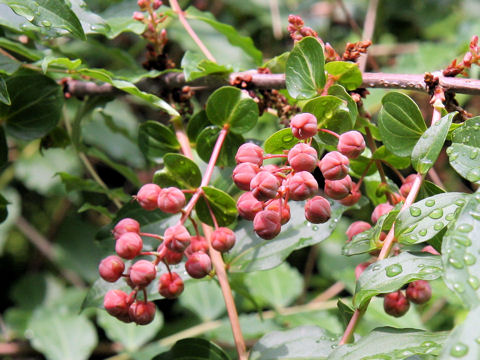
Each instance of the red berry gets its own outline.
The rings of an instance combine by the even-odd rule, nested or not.
[[[326,222],[330,219],[331,215],[331,209],[329,201],[321,196],[315,196],[307,201],[305,205],[305,217],[309,222],[317,224]]]
[[[186,202],[185,196],[183,192],[177,188],[173,187],[168,187],[170,188],[165,188],[161,190],[158,196],[157,203],[158,208],[163,212],[168,213],[174,214],[180,212],[184,206]]]
[[[401,317],[409,310],[410,304],[408,300],[403,293],[399,289],[399,291],[387,294],[384,297],[384,309],[386,313],[395,317]]]
[[[241,145],[237,151],[235,158],[237,164],[244,163],[252,163],[258,166],[261,166],[263,162],[263,149],[259,146],[252,143],[246,143]]]
[[[157,202],[158,196],[161,190],[161,189],[158,185],[150,183],[151,184],[146,184],[141,187],[138,192],[135,199],[139,202],[140,206],[147,210],[155,210],[157,207]]]
[[[305,171],[311,172],[315,169],[318,160],[317,155],[317,151],[312,147],[304,143],[297,143],[288,153],[288,162],[295,172]]]
[[[351,179],[349,175],[340,180],[325,180],[325,185],[324,190],[325,194],[331,198],[336,200],[340,200],[346,198],[351,193],[353,184]]]
[[[211,242],[212,247],[216,250],[223,253],[228,251],[234,246],[236,238],[234,233],[231,229],[224,227],[220,227],[212,233]]]
[[[165,273],[160,276],[159,283],[159,293],[166,298],[172,299],[177,297],[183,292],[184,286],[183,280],[181,278],[176,272],[172,272],[170,273]]]
[[[348,228],[346,232],[347,238],[348,236],[348,241],[352,241],[353,237],[371,228],[370,224],[364,221],[354,221]]]
[[[355,268],[354,273],[355,271],[355,277],[357,281],[358,279],[363,272],[370,264],[369,262],[365,262],[358,264]]]
[[[276,199],[272,201],[265,207],[265,210],[269,210],[277,212],[280,215],[281,219],[281,223],[282,225],[286,223],[290,220],[291,215],[290,214],[290,208],[288,204],[288,203],[281,199]],[[280,210],[280,206],[281,208],[281,213]]]
[[[338,151],[344,155],[351,159],[357,158],[364,150],[366,145],[363,137],[361,133],[357,131],[352,130],[340,135],[339,141],[337,147]]]
[[[212,264],[209,255],[203,252],[194,252],[188,259],[185,264],[185,268],[188,274],[193,278],[199,279],[204,277],[208,275],[212,269]]]
[[[105,294],[104,299],[104,307],[107,312],[111,315],[115,317],[128,316],[129,300],[129,296],[124,292],[120,290],[110,290]]]
[[[171,249],[166,248],[165,253],[163,260],[167,262],[167,264],[171,265],[175,265],[180,263],[182,261],[183,257],[184,254],[182,252],[178,252],[170,250]]]
[[[177,224],[177,225],[167,228],[164,234],[164,238],[165,246],[169,249],[173,251],[179,252],[183,252],[190,243],[190,235],[185,227],[181,224]]]
[[[154,280],[156,276],[156,269],[155,265],[151,262],[146,260],[138,260],[130,269],[130,273],[129,273],[131,281],[136,285],[141,286],[147,286],[150,282]]]
[[[258,236],[264,239],[268,240],[273,238],[279,234],[281,229],[281,222],[280,215],[276,212],[269,210],[263,210],[256,214],[253,223],[254,229]]]
[[[158,0],[154,0],[152,4],[153,9],[156,10],[162,5],[162,1]]]
[[[116,241],[115,250],[117,254],[121,257],[125,259],[132,259],[139,255],[141,251],[143,246],[143,242],[140,236],[136,233],[129,232],[124,234]]]
[[[339,180],[344,178],[348,174],[348,170],[349,162],[348,158],[337,151],[333,151],[328,153],[324,156],[320,162],[320,169],[323,175],[326,180]]]
[[[259,211],[263,210],[263,203],[255,198],[252,192],[246,192],[239,197],[237,201],[237,209],[240,216],[247,220],[253,220],[255,216]]]
[[[290,121],[290,127],[294,136],[299,139],[306,139],[314,136],[318,132],[317,125],[317,121],[316,117],[312,114],[308,113],[299,113],[293,117]]]
[[[430,285],[428,281],[422,280],[416,280],[418,281],[410,282],[406,290],[406,297],[411,301],[416,304],[423,304],[430,300],[432,294],[432,290]]]
[[[205,237],[201,236],[192,236],[191,238],[191,242],[189,246],[191,253],[197,252],[201,252],[208,253],[209,251],[209,245]]]
[[[129,218],[125,218],[121,220],[114,226],[113,233],[115,239],[118,240],[119,237],[125,233],[129,232],[138,233],[140,232],[140,225],[136,220]]]
[[[410,175],[406,177],[401,187],[400,188],[400,192],[402,196],[407,197],[410,191],[417,176],[417,174],[410,174]]]
[[[234,182],[239,189],[246,191],[250,191],[250,183],[260,170],[256,164],[248,163],[242,163],[237,165],[233,171],[232,177]]]
[[[393,206],[388,203],[383,203],[376,206],[372,213],[371,218],[372,223],[375,224],[381,216],[382,216],[390,212],[393,208]]]
[[[317,182],[311,173],[304,171],[296,173],[288,179],[287,184],[289,193],[289,197],[293,200],[300,201],[305,200],[313,196],[318,190],[318,184]]]
[[[145,20],[143,19],[145,18],[143,13],[135,11],[132,16],[134,20],[141,21]]]
[[[129,316],[132,321],[139,325],[146,325],[152,322],[155,316],[156,308],[154,303],[152,302],[137,301],[130,305],[129,310]]]
[[[137,4],[140,8],[142,10],[146,10],[149,1],[147,0],[138,0],[137,3]]]
[[[258,200],[263,201],[275,198],[277,194],[278,189],[280,185],[278,178],[269,172],[265,171],[260,171],[251,181],[250,185],[250,189],[252,193]]]
[[[121,276],[125,268],[123,261],[119,257],[114,255],[110,255],[102,260],[99,265],[99,273],[102,278],[106,281],[111,282],[116,282]]]

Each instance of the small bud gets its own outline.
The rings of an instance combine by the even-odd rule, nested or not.
[[[105,294],[104,299],[104,307],[107,312],[111,315],[115,317],[128,316],[129,303],[128,302],[128,295],[124,292],[120,290],[110,290]]]
[[[175,214],[181,211],[181,210],[185,205],[186,201],[185,196],[182,191],[175,187],[168,187],[170,188],[165,188],[160,191],[158,195],[157,202],[158,208],[163,212],[168,213]]]
[[[140,12],[136,12],[138,11],[134,12],[132,17],[134,18],[132,19],[139,21],[143,21],[144,19],[144,14]]]
[[[121,277],[124,270],[125,266],[121,258],[114,255],[110,255],[102,260],[99,265],[99,273],[102,278],[106,281],[111,282],[115,282]]]
[[[401,317],[409,310],[410,304],[408,300],[403,293],[399,289],[399,291],[387,294],[384,297],[384,309],[386,313],[392,316],[397,317]]]
[[[150,183],[151,184],[146,184],[141,187],[138,192],[135,199],[139,202],[140,206],[147,210],[153,210],[157,209],[157,202],[158,196],[161,190],[161,189],[158,185]]]
[[[254,196],[252,192],[247,192],[242,194],[237,201],[237,209],[240,216],[247,220],[252,221],[257,213],[263,210],[263,203],[257,200]]]
[[[234,233],[231,229],[224,227],[220,227],[212,233],[211,242],[212,247],[216,250],[223,253],[228,251],[234,246],[236,238]]]
[[[348,170],[349,162],[348,158],[337,151],[333,151],[328,153],[324,156],[320,162],[320,169],[323,175],[326,180],[340,180],[344,178],[348,175]]]
[[[209,255],[203,252],[195,252],[190,256],[185,264],[185,268],[188,274],[193,278],[199,279],[204,277],[208,275],[212,269],[212,265],[211,260]]]
[[[423,304],[429,301],[431,297],[432,293],[431,287],[428,281],[423,280],[419,280],[410,282],[406,290],[406,298],[416,304]]]
[[[393,208],[393,206],[388,203],[383,203],[376,206],[372,213],[371,218],[372,223],[375,224],[381,216],[382,216],[390,212]]]
[[[299,113],[292,118],[290,122],[290,127],[294,136],[299,139],[306,139],[314,136],[318,132],[317,125],[317,121],[316,117],[312,114],[308,113]]]
[[[154,10],[156,10],[162,5],[162,1],[158,0],[154,0],[152,6]]]
[[[115,250],[117,254],[121,257],[125,259],[132,259],[139,255],[141,251],[143,246],[143,242],[140,236],[135,233],[130,232],[124,234],[116,241]]]
[[[185,227],[181,224],[177,224],[177,225],[167,228],[164,234],[164,238],[165,246],[169,249],[173,251],[179,252],[183,252],[190,243],[190,235]]]
[[[136,285],[141,286],[147,286],[150,282],[154,280],[156,276],[156,269],[155,265],[151,262],[146,260],[138,260],[130,269],[130,273],[129,273],[131,281]]]
[[[325,184],[324,191],[326,195],[333,199],[337,200],[341,200],[347,197],[351,193],[353,184],[351,179],[349,175],[340,180],[325,180]]]
[[[318,192],[318,184],[316,180],[311,173],[304,171],[300,172],[296,173],[287,180],[287,183],[289,195],[292,200],[299,201],[305,200],[311,197]]]
[[[269,210],[277,212],[280,215],[281,219],[281,223],[282,225],[286,223],[290,220],[290,208],[288,204],[288,203],[281,199],[276,199],[272,201],[265,207],[265,210]],[[280,206],[281,208],[281,213],[280,210]]]
[[[317,155],[317,151],[312,147],[306,144],[302,143],[297,143],[288,153],[288,162],[295,172],[305,171],[311,172],[315,169],[318,160]]]
[[[137,301],[130,305],[129,310],[129,316],[132,321],[139,325],[146,325],[152,322],[155,316],[156,308],[153,302]]]
[[[357,131],[353,130],[340,135],[339,140],[337,147],[337,150],[341,153],[346,156],[350,159],[354,159],[358,157],[364,150],[366,145],[363,137],[361,133]]]
[[[360,199],[362,195],[360,191],[357,189],[356,185],[353,181],[352,184],[352,189],[349,195],[343,199],[339,200],[339,203],[345,206],[352,206],[357,203]]]
[[[235,157],[237,164],[244,163],[252,163],[258,166],[261,166],[263,162],[263,149],[259,146],[252,143],[246,143],[240,146]]]
[[[280,185],[278,178],[273,175],[269,172],[265,171],[260,171],[252,180],[250,184],[250,189],[252,193],[258,200],[263,201],[275,198],[277,194],[278,189]]]
[[[160,276],[159,283],[159,293],[166,298],[173,299],[179,296],[183,292],[184,286],[183,280],[181,278],[176,272],[172,272],[170,273],[165,273]]]
[[[208,253],[209,251],[209,246],[207,241],[205,237],[201,236],[192,236],[191,238],[191,242],[189,246],[191,248],[191,252],[201,252]]]
[[[163,260],[168,263],[166,264],[172,265],[174,265],[178,264],[182,261],[183,257],[184,254],[182,252],[178,252],[170,250],[171,249],[166,248],[165,250],[165,254]]]
[[[140,225],[136,220],[129,218],[124,218],[117,223],[113,230],[113,234],[115,239],[118,240],[119,237],[124,234],[128,232],[139,233],[140,231]]]
[[[330,204],[327,199],[326,199],[321,196],[315,196],[307,201],[305,205],[305,217],[309,222],[317,224],[326,222],[330,219],[331,215],[331,208]]]
[[[256,164],[250,163],[239,163],[233,171],[232,177],[234,182],[239,189],[246,191],[250,191],[250,185],[251,181],[257,174],[260,170]]]
[[[370,224],[364,221],[354,221],[347,229],[346,234],[348,238],[348,242],[352,240],[355,236],[371,228]]]
[[[148,4],[148,0],[138,0],[137,3],[137,4],[142,11],[145,11],[147,8]]]
[[[273,238],[279,234],[281,230],[281,222],[280,215],[276,212],[269,210],[263,210],[256,214],[253,222],[254,230],[261,238],[268,240]]]
[[[410,174],[410,175],[406,177],[401,187],[400,188],[400,192],[402,196],[407,197],[410,192],[414,182],[417,176],[416,174]]]

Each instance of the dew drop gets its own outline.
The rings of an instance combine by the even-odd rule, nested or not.
[[[436,209],[432,211],[429,215],[430,218],[434,219],[438,219],[442,217],[443,215],[443,210],[441,209]]]
[[[435,343],[430,341],[426,341],[422,343],[421,346],[427,347],[431,347],[431,346],[435,345]]]
[[[421,269],[419,273],[424,274],[430,274],[437,273],[439,272],[439,268],[434,267],[430,266],[425,266],[425,267]]]
[[[468,352],[468,346],[460,342],[459,342],[451,348],[450,353],[453,356],[459,358],[465,356]]]
[[[480,220],[480,212],[476,211],[470,211],[469,214],[471,216],[475,219],[478,220]]]
[[[52,25],[50,21],[46,20],[42,20],[41,23],[42,26],[47,27],[51,27]]]
[[[304,225],[308,225],[309,223],[306,219],[304,222]]]
[[[449,213],[451,214],[447,214],[445,218],[447,221],[451,221],[454,220],[455,216],[455,214],[453,213]]]
[[[446,154],[449,155],[451,155],[453,151],[453,148],[452,147],[448,147],[446,150]]]
[[[287,143],[292,141],[294,139],[292,135],[287,135],[283,137],[282,140],[282,141]]]
[[[463,293],[465,290],[463,285],[459,283],[455,283],[453,286],[455,290],[459,292],[459,293]]]
[[[402,239],[408,243],[413,244],[417,242],[418,241],[418,237],[415,235],[410,235],[403,238],[405,239]]]
[[[477,290],[480,286],[480,281],[477,277],[473,276],[470,276],[467,281],[468,281],[468,284],[475,290]]]
[[[373,266],[372,269],[374,271],[376,271],[380,269],[381,267],[382,266],[377,264]]]
[[[331,119],[333,115],[333,112],[331,111],[327,111],[329,112],[326,112],[324,116],[326,117],[324,118]]]
[[[458,269],[462,269],[464,267],[463,263],[459,260],[453,257],[449,257],[448,262],[454,267]]]
[[[431,207],[435,205],[435,200],[431,199],[430,199],[426,201],[425,204],[426,206]]]
[[[474,340],[479,344],[480,344],[480,337],[478,337]]]
[[[319,230],[319,227],[315,225],[315,226],[312,227],[312,230],[317,231]]]
[[[459,199],[455,201],[455,204],[458,206],[463,206],[465,204],[465,200],[463,199]]]
[[[476,260],[476,257],[470,253],[465,253],[463,259],[466,265],[470,265],[468,266],[475,264]]]
[[[409,209],[409,213],[410,211],[411,216],[417,217],[421,215],[421,209],[417,207],[413,206],[412,205]]]
[[[471,160],[473,160],[477,158],[478,154],[478,149],[474,148],[471,152],[469,157],[470,157]]]
[[[434,224],[434,230],[439,231],[443,229],[444,225],[442,222],[438,222]]]
[[[427,230],[425,229],[423,229],[419,231],[419,235],[424,236],[428,235],[427,234]]]
[[[480,180],[480,169],[476,168],[469,171],[466,176],[467,180],[474,182]]]
[[[480,202],[480,194],[476,194],[475,197],[476,201]]]
[[[455,152],[453,153],[451,153],[449,157],[450,161],[455,161],[458,157],[459,154]]]
[[[413,225],[408,228],[404,231],[404,234],[406,234],[410,233],[414,231],[418,224],[414,224],[416,225]]]
[[[461,232],[468,233],[472,231],[473,230],[473,226],[469,224],[460,224],[457,228],[457,230]]]
[[[389,277],[393,277],[401,273],[403,270],[402,266],[399,264],[394,264],[387,266],[385,269],[386,275]]]

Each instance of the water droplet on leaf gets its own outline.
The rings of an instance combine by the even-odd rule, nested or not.
[[[417,217],[421,215],[421,209],[417,207],[413,206],[412,205],[409,209],[410,214],[415,217]]]
[[[431,199],[430,199],[426,201],[425,204],[426,206],[431,207],[435,205],[435,200]]]
[[[459,260],[453,257],[450,257],[448,260],[449,264],[450,264],[454,267],[458,269],[462,269],[464,267],[463,263]]]
[[[458,283],[455,283],[453,286],[455,290],[459,292],[459,293],[463,293],[465,290],[462,284]]]
[[[394,264],[387,266],[385,269],[386,275],[389,277],[393,277],[401,273],[403,270],[402,266],[399,264]]]
[[[473,226],[469,224],[460,224],[457,228],[458,231],[466,233],[471,232],[473,230]]]
[[[476,257],[470,253],[465,253],[463,259],[466,265],[471,265],[475,264],[476,260]]]
[[[443,229],[444,225],[442,222],[438,222],[434,224],[434,230],[439,231]]]
[[[480,281],[477,277],[473,276],[470,276],[467,281],[468,281],[469,285],[475,290],[477,290],[480,286]]]
[[[426,236],[427,234],[427,230],[425,229],[423,229],[419,231],[419,234],[422,236]]]
[[[463,344],[464,343],[459,342],[451,348],[450,353],[453,356],[458,358],[461,357],[465,356],[468,352],[469,349],[468,349],[467,345]]]
[[[434,219],[438,219],[442,217],[443,215],[443,210],[441,209],[436,209],[432,211],[429,215],[430,218]]]

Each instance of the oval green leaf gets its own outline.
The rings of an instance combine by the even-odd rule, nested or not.
[[[280,130],[271,135],[265,140],[264,147],[265,152],[269,154],[283,154],[285,150],[289,150],[299,142],[299,139],[293,136],[293,134],[290,128],[286,128],[281,130]]]
[[[231,360],[229,356],[217,345],[210,341],[199,338],[188,338],[177,341],[170,351],[161,354],[153,358],[153,360],[177,360],[182,359],[211,360]]]
[[[346,89],[351,91],[356,89],[361,86],[362,82],[362,74],[358,66],[358,64],[350,62],[342,61],[332,61],[325,64],[325,70],[330,74],[336,77],[338,83],[346,88]]]
[[[138,135],[138,145],[143,154],[150,160],[156,162],[160,162],[165,154],[169,152],[176,152],[180,149],[180,145],[175,135],[171,129],[160,123],[153,121],[148,121],[140,125]]]
[[[216,166],[233,166],[236,164],[235,157],[238,148],[245,142],[243,136],[229,132],[226,137],[217,160]],[[208,163],[220,131],[220,127],[216,126],[209,126],[204,128],[197,138],[197,153],[202,160]]]
[[[236,220],[238,214],[237,212],[235,200],[225,192],[210,186],[202,187],[203,192],[203,196],[200,198],[195,207],[196,212],[201,221],[210,225],[213,227],[214,223],[211,217],[209,209],[206,203],[207,200],[219,226],[228,226]]]

